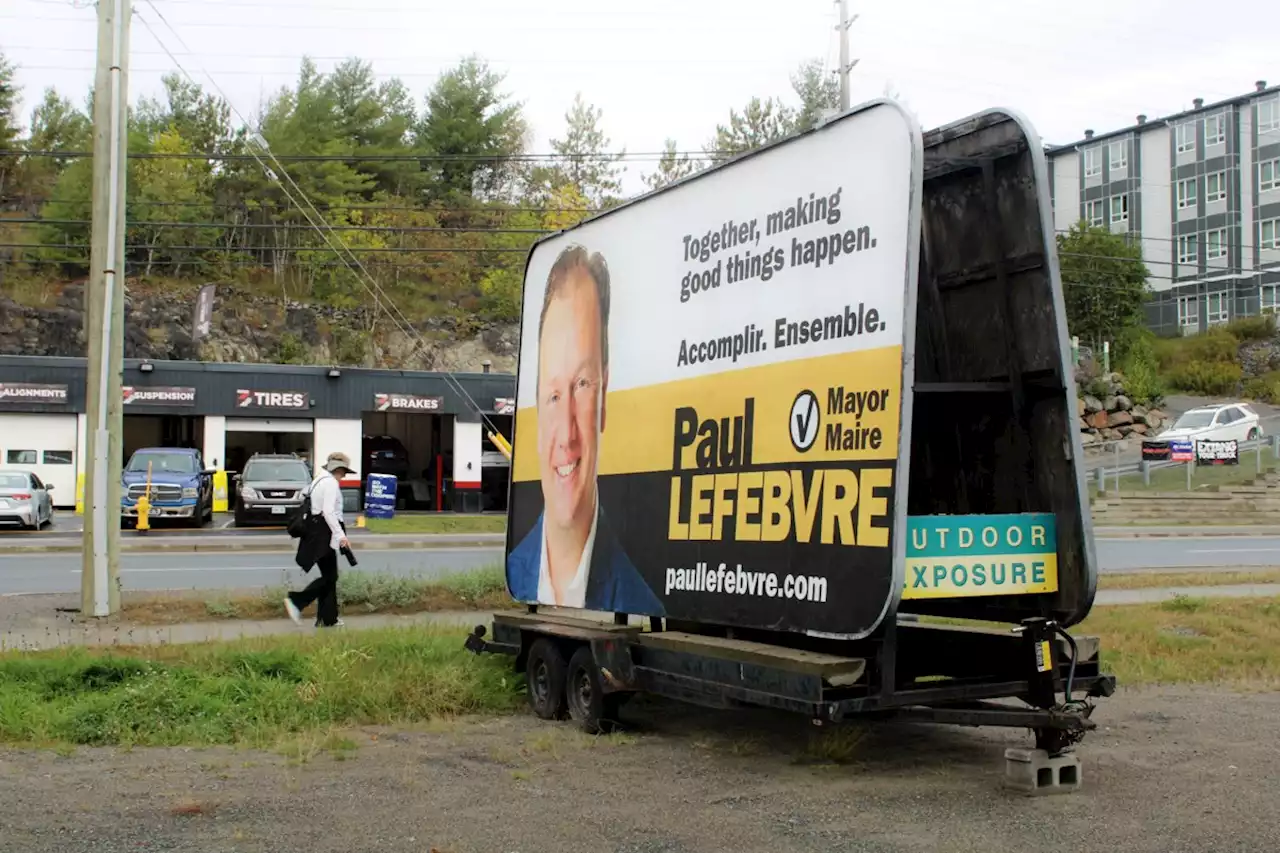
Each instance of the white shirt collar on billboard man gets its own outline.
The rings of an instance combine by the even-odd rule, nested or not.
[[[593,553],[600,510],[598,487],[594,495],[594,508],[592,522],[577,569],[564,590],[564,598],[557,603],[550,576],[550,563],[545,530],[545,519],[542,529],[540,545],[540,561],[538,591],[538,601],[543,604],[583,609],[591,561]]]

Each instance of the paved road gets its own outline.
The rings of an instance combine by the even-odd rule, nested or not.
[[[1280,567],[1280,537],[1212,537],[1195,537],[1144,539],[1096,539],[1096,550],[1101,572],[1146,570],[1179,569],[1198,567],[1210,569],[1228,569],[1240,567]]]
[[[292,555],[284,552],[235,552],[226,553],[126,554],[121,556],[121,582],[125,589],[140,590],[218,589],[254,587],[301,583],[306,576],[293,564]],[[425,550],[366,550],[358,554],[359,570],[407,576],[434,577],[500,563],[501,550],[485,548],[433,548]],[[32,554],[0,557],[0,594],[74,592],[80,589],[80,557],[74,554],[59,553],[46,555]]]
[[[245,551],[224,553],[189,552],[122,555],[122,581],[126,589],[143,590],[245,588],[298,582],[305,576],[293,565],[290,553]],[[1208,570],[1226,570],[1244,567],[1280,567],[1280,537],[1208,537],[1171,539],[1099,539],[1096,546],[1102,572],[1156,571],[1202,567]],[[502,552],[497,548],[438,547],[420,550],[364,550],[359,552],[360,570],[431,577],[500,563]],[[79,555],[66,553],[0,555],[0,594],[71,592],[79,589]]]

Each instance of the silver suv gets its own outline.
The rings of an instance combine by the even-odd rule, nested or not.
[[[295,508],[301,505],[304,491],[311,482],[311,474],[305,462],[295,454],[254,454],[246,464],[238,482],[235,521],[237,527],[266,524],[284,526]]]

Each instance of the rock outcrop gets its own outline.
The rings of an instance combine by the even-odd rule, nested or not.
[[[347,309],[244,294],[229,286],[219,288],[210,335],[194,345],[191,333],[195,294],[130,294],[125,298],[125,357],[136,358],[263,363],[275,362],[478,372],[487,360],[494,372],[514,372],[520,332],[514,324],[485,323],[472,318],[432,317],[403,327],[382,310],[366,307]],[[85,354],[83,282],[64,286],[55,303],[46,307],[23,306],[0,292],[0,354],[77,357]]]

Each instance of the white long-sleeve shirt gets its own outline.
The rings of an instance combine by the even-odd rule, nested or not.
[[[330,546],[336,551],[341,540],[345,535],[342,527],[343,519],[343,500],[339,483],[329,472],[321,469],[310,489],[310,508],[313,516],[323,517],[331,532]]]

